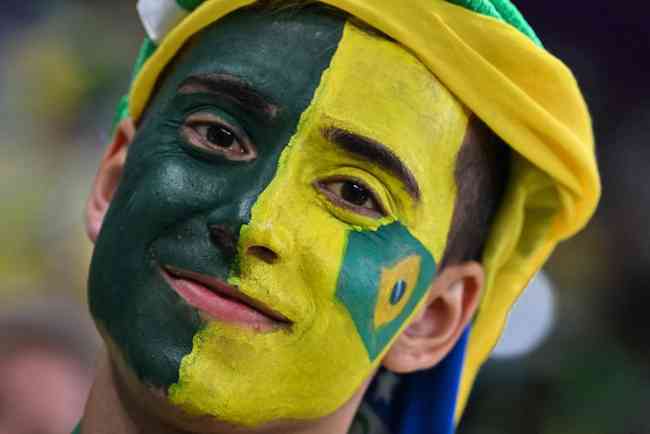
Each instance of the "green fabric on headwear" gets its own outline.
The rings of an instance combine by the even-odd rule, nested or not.
[[[155,43],[149,38],[145,37],[140,49],[132,70],[131,79],[132,83],[144,64],[147,60],[155,51],[157,47]],[[111,131],[114,132],[118,124],[130,114],[128,113],[129,105],[128,94],[121,97],[117,107],[112,126]]]
[[[188,11],[191,11],[197,8],[204,0],[176,0],[177,4],[182,8]]]
[[[449,2],[466,8],[490,17],[506,22],[519,30],[523,33],[539,46],[543,46],[541,41],[516,7],[508,0],[446,0]]]

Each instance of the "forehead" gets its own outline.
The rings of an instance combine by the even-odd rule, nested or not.
[[[454,157],[458,149],[444,149],[440,144],[450,138],[455,123],[463,124],[468,115],[454,96],[408,51],[394,42],[369,34],[353,25],[347,25],[329,70],[326,91],[321,95],[320,105],[325,116],[370,136],[386,145],[406,159],[413,160],[415,166],[421,165],[423,152],[436,157],[425,160],[434,160],[438,164]],[[442,153],[450,153],[442,161]],[[459,146],[463,137],[454,144]]]
[[[272,12],[255,9],[245,9],[234,12],[195,35],[174,61],[164,81],[160,93],[163,101],[170,99],[183,81],[190,76],[217,73],[238,77],[271,101],[285,107],[297,105],[304,107],[308,105],[313,93],[313,82],[318,81],[340,39],[345,19],[326,13],[317,7],[309,7],[295,11]],[[284,110],[285,117],[290,116],[290,111]]]

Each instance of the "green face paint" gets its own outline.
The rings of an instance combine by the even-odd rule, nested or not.
[[[279,155],[295,131],[300,116],[307,106],[338,44],[344,23],[338,18],[306,8],[298,13],[262,15],[252,10],[238,11],[202,32],[180,56],[168,72],[130,147],[123,177],[107,214],[94,252],[89,279],[89,299],[92,315],[117,345],[126,361],[142,381],[152,385],[166,387],[176,382],[181,361],[192,349],[192,338],[204,324],[197,311],[186,304],[162,277],[160,267],[168,265],[226,279],[235,260],[233,249],[215,246],[211,241],[209,227],[219,226],[236,238],[242,225],[249,220],[251,207],[260,193],[274,176]],[[251,162],[233,161],[191,150],[181,130],[186,117],[196,112],[206,112],[225,119],[247,133],[256,146],[257,158]],[[237,77],[262,94],[279,108],[273,122],[262,122],[245,107],[207,93],[178,94],[178,86],[190,76],[218,73]]]
[[[404,226],[397,222],[374,231],[351,232],[349,236],[343,264],[337,287],[337,298],[343,302],[350,312],[372,361],[376,358],[412,313],[433,282],[436,268],[432,255]]]

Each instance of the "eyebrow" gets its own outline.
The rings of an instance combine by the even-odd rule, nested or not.
[[[178,92],[182,94],[203,93],[214,94],[228,99],[250,112],[266,121],[273,121],[278,115],[279,107],[271,102],[264,96],[240,78],[229,74],[211,73],[191,76],[184,80],[178,87]]]
[[[328,127],[323,130],[323,136],[330,141],[347,151],[373,163],[375,163],[394,175],[403,183],[410,196],[419,202],[421,194],[419,186],[413,174],[403,162],[386,146],[374,140],[346,130],[334,127]]]

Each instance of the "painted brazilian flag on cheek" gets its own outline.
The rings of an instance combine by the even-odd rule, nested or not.
[[[371,361],[375,359],[398,331],[426,293],[435,276],[436,265],[432,255],[400,222],[381,227],[378,231],[355,231],[350,233],[338,282],[336,296],[348,309],[367,350]]]

